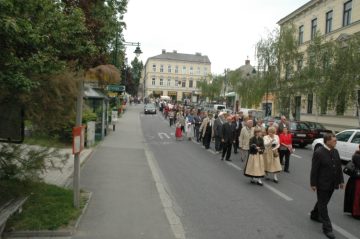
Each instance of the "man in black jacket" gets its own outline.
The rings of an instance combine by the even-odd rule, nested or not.
[[[227,161],[232,161],[230,158],[232,145],[234,142],[235,129],[232,125],[232,118],[233,117],[229,116],[225,119],[228,121],[224,124],[223,123],[221,134],[221,141],[223,145],[223,148],[221,160],[224,160],[225,155],[226,153],[226,157],[225,160]]]
[[[324,136],[324,147],[321,147],[316,150],[313,155],[310,182],[311,180],[311,187],[313,191],[316,191],[317,195],[317,202],[314,208],[311,212],[310,218],[315,221],[322,222],[323,226],[323,231],[326,236],[331,239],[336,238],[332,231],[332,225],[330,219],[328,215],[328,211],[327,206],[335,189],[339,188],[343,189],[344,185],[344,180],[341,166],[341,162],[340,157],[338,152],[335,148],[336,144],[336,139],[335,134],[329,133]]]

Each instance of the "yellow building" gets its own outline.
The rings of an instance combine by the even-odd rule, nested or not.
[[[345,40],[352,34],[360,32],[360,0],[312,0],[280,20],[278,24],[282,27],[292,24],[297,28],[296,37],[299,44],[299,52],[304,53],[317,32],[318,32],[323,36],[325,41],[341,40]],[[311,115],[316,114],[315,109],[316,102],[313,94],[307,95],[297,95],[294,100],[294,105],[291,109],[292,113],[307,115],[311,116]],[[355,107],[349,106],[345,113],[348,116],[355,116],[357,113]],[[332,110],[327,110],[326,115],[335,115],[336,113]],[[304,60],[301,65],[306,64],[306,56],[304,56]],[[306,118],[307,120],[311,120],[311,118]],[[303,120],[305,118],[301,116]]]
[[[177,53],[177,51],[170,52],[166,52],[166,50],[162,50],[162,54],[148,58],[143,70],[142,75],[145,97],[152,97],[156,98],[162,96],[169,96],[174,100],[181,101],[185,99],[193,100],[193,102],[197,101],[197,98],[200,93],[197,87],[198,82],[206,79],[211,72],[211,63],[208,57],[200,53],[190,54]]]

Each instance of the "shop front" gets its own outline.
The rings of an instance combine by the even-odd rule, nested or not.
[[[163,95],[163,91],[153,91],[153,93],[152,93],[154,98],[161,98],[159,97]]]
[[[171,97],[172,101],[176,101],[177,99],[177,92],[175,91],[168,91],[167,95],[170,97]]]

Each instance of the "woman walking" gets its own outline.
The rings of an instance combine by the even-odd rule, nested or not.
[[[279,152],[278,150],[280,146],[280,141],[279,137],[275,134],[277,130],[273,127],[269,127],[268,130],[268,135],[264,136],[264,143],[265,149],[264,153],[265,171],[267,173],[272,173],[273,175],[273,181],[278,184],[278,176],[277,178],[278,173],[282,171],[282,168],[280,163]]]
[[[261,178],[263,178],[265,174],[265,172],[263,154],[265,148],[263,139],[260,134],[262,134],[261,129],[255,129],[254,132],[255,136],[253,136],[250,140],[249,145],[250,143],[249,157],[246,163],[245,169],[244,171],[244,175],[248,177],[251,177],[251,183],[255,183],[261,186],[263,185]]]
[[[282,133],[279,135],[280,141],[280,161],[283,166],[284,162],[283,160],[285,156],[285,161],[284,172],[290,173],[289,172],[289,167],[290,155],[293,151],[292,144],[292,135],[288,133],[288,129],[286,127],[282,129]]]
[[[350,176],[346,185],[345,191],[344,206],[344,212],[351,213],[351,215],[355,218],[360,219],[360,151],[356,151],[352,158],[352,161],[348,163],[344,169],[344,173]]]
[[[200,127],[200,132],[202,132],[202,134],[201,136],[203,140],[203,144],[205,148],[205,149],[209,149],[212,136],[212,131],[213,133],[212,127],[213,125],[212,114],[209,114],[208,117],[206,112],[205,114],[206,116],[203,121]]]

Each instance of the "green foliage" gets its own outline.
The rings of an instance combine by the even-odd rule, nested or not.
[[[85,124],[90,121],[96,121],[97,119],[97,114],[94,112],[88,107],[86,107],[83,111],[83,115],[82,120],[83,124]]]
[[[69,156],[65,155],[61,155],[57,149],[45,148],[31,146],[12,144],[1,144],[0,153],[0,180],[7,180],[30,181],[41,181],[41,174],[45,172],[48,168],[56,168],[60,169],[58,163],[62,163]]]
[[[139,86],[141,78],[141,73],[143,69],[144,66],[142,61],[139,61],[137,57],[135,57],[133,61],[131,63],[132,68],[131,69],[132,78],[134,85],[134,87],[133,92],[130,92],[131,94],[136,95],[138,91]]]
[[[224,79],[220,76],[210,76],[211,81],[209,81],[205,79],[203,79],[197,82],[197,86],[201,91],[202,98],[203,97],[210,97],[208,98],[212,101],[220,98],[220,94],[222,89]]]
[[[30,187],[30,191],[31,193],[28,199],[24,204],[22,213],[12,217],[8,220],[6,230],[28,231],[45,230],[56,230],[65,227],[77,219],[81,212],[81,208],[77,209],[73,207],[73,194],[72,190],[62,188],[52,185],[41,183],[33,183]],[[86,199],[82,197],[81,207],[83,207]]]

